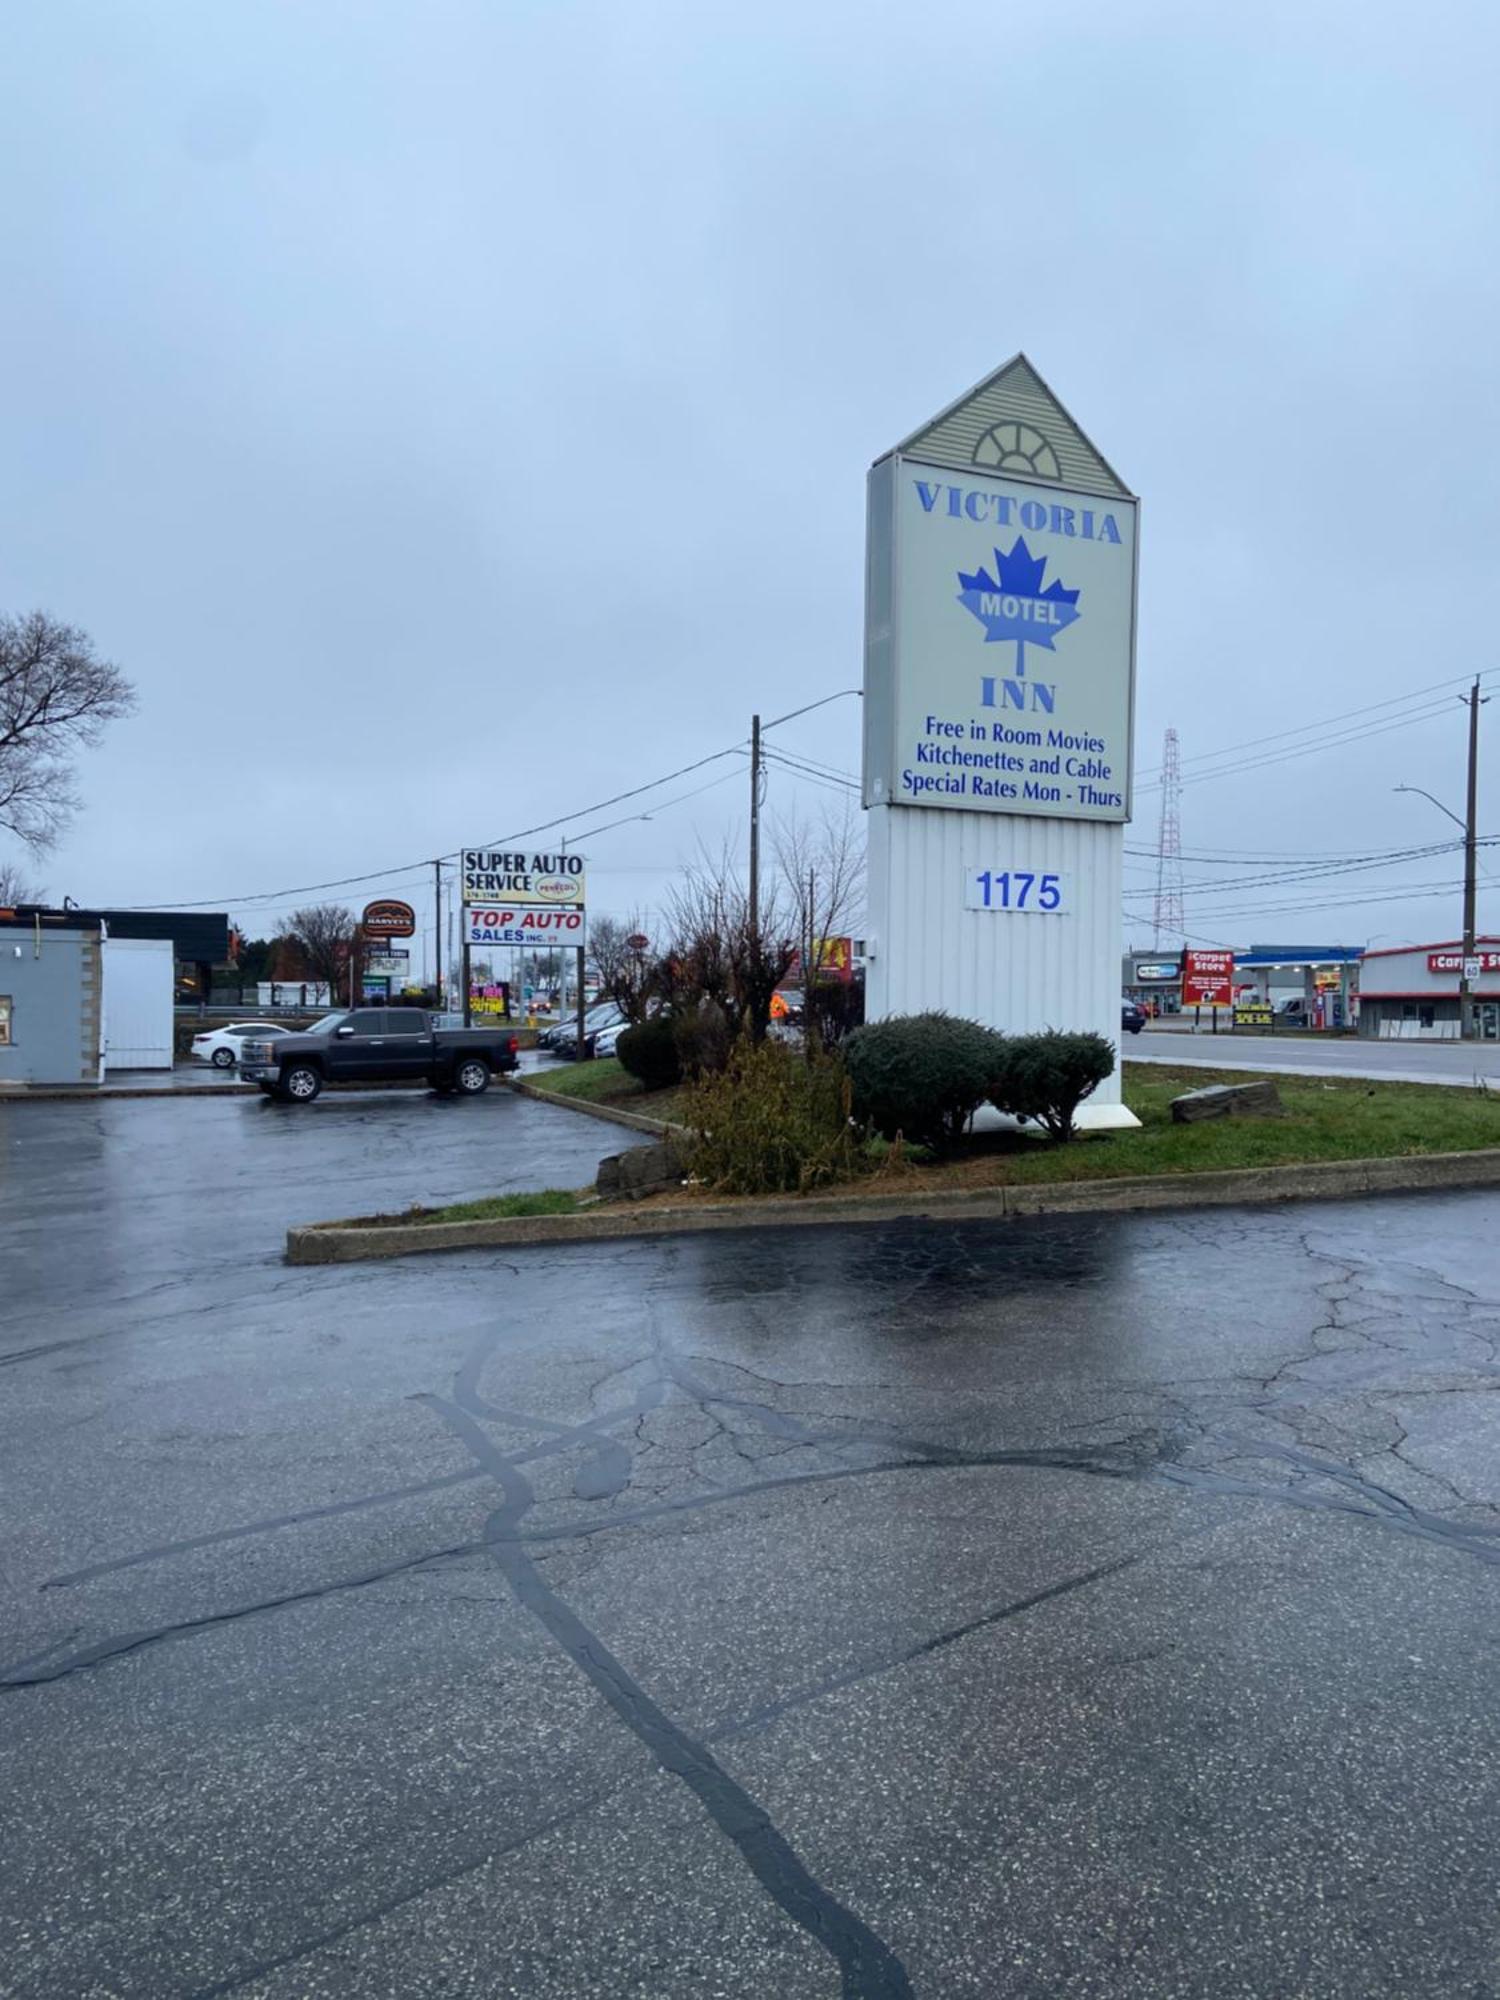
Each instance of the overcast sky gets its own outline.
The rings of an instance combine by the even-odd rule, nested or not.
[[[31,0],[8,15],[4,175],[6,460],[0,603],[77,621],[137,682],[141,708],[83,766],[88,810],[34,876],[86,904],[220,901],[255,935],[305,896],[247,897],[389,868],[349,900],[419,881],[397,866],[576,811],[743,738],[752,708],[771,716],[860,680],[864,479],[869,461],[1012,353],[1023,348],[1143,500],[1139,765],[1157,766],[1164,726],[1179,728],[1185,762],[1388,701],[1363,723],[1402,722],[1401,698],[1497,665],[1497,9],[1483,4],[1256,5],[756,5],[486,0]],[[1182,831],[1188,852],[1342,855],[1441,840],[1456,831],[1404,781],[1462,811],[1463,713],[1441,686],[1442,711],[1407,723],[1280,762],[1186,785]],[[1300,913],[1291,904],[1459,880],[1455,855],[1304,885],[1189,893],[1187,927],[1206,938],[1419,939],[1455,934],[1458,891]],[[663,788],[656,800],[725,782],[589,843],[598,908],[658,903],[671,865],[744,824],[738,760]],[[788,749],[857,772],[858,703],[847,699],[777,733]],[[772,810],[835,798],[774,770]],[[1131,847],[1155,846],[1157,793],[1141,790]],[[1485,715],[1488,772],[1500,774],[1500,702]],[[1188,862],[1188,883],[1258,873]],[[1500,923],[1500,889],[1483,885],[1480,922]],[[635,807],[574,819],[574,834]]]

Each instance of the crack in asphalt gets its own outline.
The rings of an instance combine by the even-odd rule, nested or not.
[[[1440,1388],[1358,1388],[1361,1396],[1464,1395],[1496,1389],[1496,1339],[1470,1322],[1500,1308],[1418,1266],[1367,1266],[1321,1249],[1299,1236],[1304,1255],[1336,1268],[1317,1289],[1324,1316],[1309,1331],[1305,1351],[1285,1357],[1267,1377],[1209,1378],[1216,1396],[1231,1397],[1236,1379],[1259,1389],[1234,1405],[1241,1418],[1253,1412],[1297,1442],[1209,1426],[1166,1388],[1127,1392],[1149,1397],[1163,1421],[1120,1407],[1071,1431],[1134,1427],[1094,1444],[970,1451],[912,1435],[902,1426],[857,1417],[805,1418],[777,1408],[763,1393],[861,1392],[886,1385],[779,1380],[733,1364],[675,1352],[654,1328],[654,1348],[600,1374],[588,1396],[644,1367],[653,1372],[633,1399],[574,1424],[486,1402],[479,1388],[498,1336],[490,1329],[456,1370],[451,1397],[417,1395],[473,1457],[472,1467],[377,1493],[179,1540],[47,1579],[40,1589],[60,1589],[178,1555],[488,1480],[502,1493],[479,1536],[291,1591],[146,1630],[115,1634],[65,1653],[76,1631],[0,1670],[0,1693],[56,1682],[147,1648],[462,1559],[483,1556],[657,1763],[690,1790],[772,1900],[840,1966],[845,2000],[910,2000],[911,1982],[896,1953],[817,1879],[761,1806],[715,1759],[707,1746],[742,1739],[827,1696],[899,1668],[1131,1568],[1145,1557],[1133,1553],[1078,1573],[930,1636],[792,1690],[695,1738],[661,1708],[541,1573],[548,1551],[657,1521],[793,1489],[904,1472],[1011,1467],[1174,1486],[1335,1514],[1429,1541],[1488,1564],[1500,1563],[1500,1522],[1459,1521],[1427,1510],[1354,1465],[1302,1440],[1304,1429],[1337,1439],[1362,1459],[1388,1457],[1472,1507],[1487,1506],[1421,1465],[1398,1418],[1389,1418],[1393,1441],[1318,1417],[1311,1405],[1340,1398],[1386,1365],[1375,1357],[1437,1349],[1470,1379]],[[874,1462],[816,1467],[615,1509],[648,1453],[676,1453],[698,1482],[711,1483],[697,1459],[719,1441],[748,1466],[796,1451],[880,1453]],[[194,1992],[194,2000],[234,1993],[585,1815],[608,1791],[263,1962]],[[528,1520],[538,1499],[521,1466],[577,1452],[570,1496],[590,1509],[585,1517],[542,1526]],[[667,1403],[699,1410],[712,1428],[696,1442],[647,1436],[650,1418]],[[504,1452],[482,1428],[486,1420],[543,1440]],[[1246,1459],[1286,1466],[1287,1480],[1258,1479],[1230,1469]],[[1297,1375],[1334,1355],[1349,1357],[1332,1384]],[[2,1365],[85,1343],[67,1340],[0,1358]],[[893,1305],[903,1314],[931,1280],[930,1272]],[[734,1384],[715,1388],[703,1369],[731,1370]],[[741,1440],[773,1439],[777,1449],[756,1455]],[[628,1424],[628,1443],[611,1433]]]
[[[263,1959],[212,1984],[191,1989],[186,2000],[218,2000],[296,1964],[401,1911],[435,1891],[450,1887],[494,1862],[512,1857],[534,1843],[586,1816],[620,1788],[616,1787],[522,1831],[512,1839],[488,1848],[455,1867],[430,1876],[411,1889],[368,1908],[340,1924],[304,1940],[286,1952]]]
[[[989,1628],[1135,1566],[1142,1558],[1131,1554],[1060,1581],[969,1621],[821,1680],[760,1707],[737,1721],[718,1725],[707,1733],[707,1742],[723,1742],[752,1733],[829,1694],[862,1683],[894,1669],[933,1654]]]
[[[494,1445],[476,1417],[453,1400],[429,1397],[431,1406],[501,1488],[504,1502],[490,1517],[490,1556],[506,1577],[519,1604],[531,1613],[661,1766],[685,1784],[781,1910],[835,1959],[840,1969],[845,2000],[915,2000],[906,1971],[890,1947],[816,1879],[764,1809],[697,1740],[663,1711],[570,1605],[552,1590],[519,1540],[519,1526],[536,1499],[528,1479]]]

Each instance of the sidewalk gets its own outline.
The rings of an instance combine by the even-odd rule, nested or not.
[[[239,1081],[235,1072],[214,1070],[210,1064],[178,1064],[171,1070],[116,1071],[97,1086],[82,1083],[28,1086],[0,1086],[0,1103],[113,1098],[197,1097],[255,1094],[259,1086]]]

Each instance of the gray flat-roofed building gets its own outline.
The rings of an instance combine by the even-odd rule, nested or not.
[[[63,923],[0,917],[0,1088],[50,1084],[97,1085],[103,1077],[103,931],[99,919],[70,915]]]

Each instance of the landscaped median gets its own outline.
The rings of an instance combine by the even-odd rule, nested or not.
[[[602,1203],[591,1190],[504,1196],[449,1208],[289,1230],[286,1255],[292,1263],[340,1262],[434,1250],[574,1242],[752,1227],[879,1223],[901,1219],[984,1220],[1053,1213],[1229,1205],[1421,1190],[1500,1186],[1500,1099],[1481,1090],[1288,1075],[1277,1078],[1285,1115],[1178,1126],[1169,1116],[1172,1098],[1211,1082],[1264,1081],[1235,1074],[1125,1064],[1124,1093],[1142,1128],[1051,1146],[1029,1136],[994,1134],[962,1141],[944,1158],[926,1162],[899,1148],[868,1147],[860,1177],[801,1196],[726,1197],[692,1185],[632,1202]],[[528,1093],[655,1130],[671,1125],[682,1093],[634,1090],[617,1064],[601,1062],[527,1078]]]

